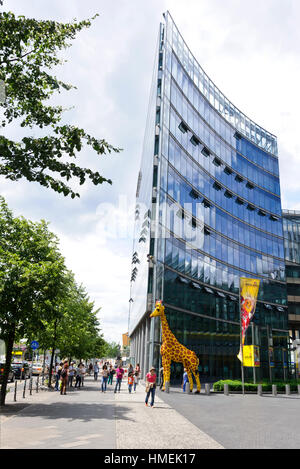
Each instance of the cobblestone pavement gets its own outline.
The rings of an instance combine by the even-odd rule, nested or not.
[[[84,387],[79,389],[70,389],[66,396],[54,391],[46,391],[34,392],[30,397],[28,392],[24,400],[19,390],[17,403],[13,401],[13,392],[9,393],[6,405],[1,414],[0,441],[0,449],[21,449],[25,448],[38,449],[44,448],[51,449],[75,448],[98,449],[187,449],[222,448],[222,446],[157,396],[154,408],[146,407],[144,402],[145,393],[143,384],[138,385],[136,393],[129,394],[125,381],[120,393],[114,394],[113,387],[109,386],[106,393],[100,392],[100,382],[94,382],[92,378],[86,378]]]

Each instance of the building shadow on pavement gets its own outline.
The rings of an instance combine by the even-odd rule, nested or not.
[[[125,406],[119,406],[117,407],[113,404],[105,403],[105,404],[93,402],[93,403],[56,402],[47,404],[42,403],[20,404],[6,404],[1,410],[2,415],[9,417],[14,416],[17,418],[29,418],[36,417],[51,420],[67,419],[69,421],[73,421],[78,420],[84,422],[88,422],[97,419],[111,420],[118,419],[133,421],[125,415],[130,411],[130,408]]]

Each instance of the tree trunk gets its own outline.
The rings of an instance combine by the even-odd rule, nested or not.
[[[12,355],[13,347],[15,336],[15,324],[13,324],[10,328],[7,339],[6,346],[6,362],[4,370],[3,380],[1,388],[0,401],[0,405],[3,406],[5,405],[6,394],[8,378],[11,364]]]
[[[56,340],[57,319],[56,318],[54,325],[54,333],[53,340],[51,357],[49,369],[49,376],[48,387],[51,388],[52,373],[54,354],[55,354]]]

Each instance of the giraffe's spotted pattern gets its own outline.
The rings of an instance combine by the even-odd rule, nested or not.
[[[161,352],[164,375],[164,384],[163,389],[165,389],[165,383],[170,381],[170,366],[172,361],[183,364],[183,365],[187,370],[188,377],[190,385],[190,390],[193,390],[193,382],[192,373],[195,377],[197,385],[197,392],[200,392],[201,387],[198,370],[199,360],[195,353],[184,346],[180,344],[170,329],[166,318],[162,302],[158,301],[155,309],[151,315],[151,317],[159,316],[161,321],[162,331],[162,341]]]

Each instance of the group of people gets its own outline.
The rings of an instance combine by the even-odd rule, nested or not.
[[[55,386],[55,390],[58,391],[60,390],[60,393],[66,395],[66,391],[67,387],[73,387],[73,382],[75,377],[75,388],[83,386],[84,382],[84,377],[86,373],[86,368],[84,364],[80,362],[77,366],[75,362],[68,363],[70,362],[67,359],[62,362],[56,363],[55,368],[55,379],[56,377]]]
[[[83,386],[84,381],[84,377],[87,371],[85,365],[81,362],[77,366],[75,362],[70,363],[67,359],[60,363],[56,363],[55,372],[56,379],[55,386],[55,390],[60,391],[61,394],[66,395],[67,387],[73,387],[73,382],[75,377],[75,388]],[[101,391],[105,393],[107,389],[107,385],[113,385],[113,378],[116,374],[116,381],[114,391],[114,393],[120,392],[121,386],[125,371],[121,363],[120,363],[114,367],[109,363],[105,363],[101,366],[96,362],[94,365],[90,364],[88,371],[89,376],[94,371],[94,380],[97,381],[99,373],[101,377]],[[157,376],[156,378],[155,368],[151,367],[149,372],[146,376],[146,392],[145,405],[148,406],[149,399],[151,395],[150,407],[152,408],[154,404]],[[129,393],[135,392],[140,378],[141,372],[140,366],[138,363],[135,368],[130,364],[128,368],[128,374],[127,381]]]

